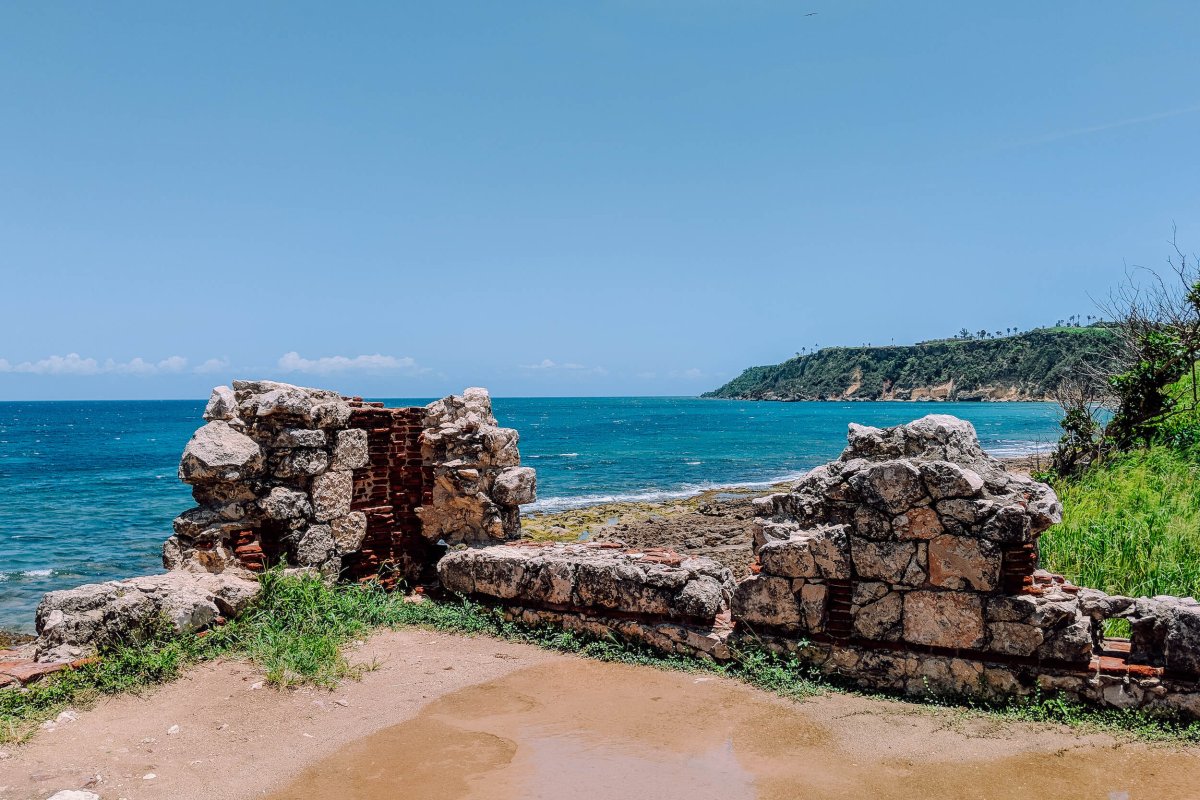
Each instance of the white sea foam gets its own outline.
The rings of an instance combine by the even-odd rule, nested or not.
[[[56,572],[52,569],[35,569],[31,570],[22,570],[10,572],[0,572],[0,582],[3,582],[15,579],[28,578],[39,578],[52,576]]]
[[[1001,440],[985,448],[986,452],[993,456],[1002,458],[1024,456],[1048,452],[1053,446],[1046,442],[1035,440]]]
[[[545,497],[524,508],[530,512],[550,513],[610,503],[650,503],[689,498],[708,491],[728,489],[765,489],[780,483],[793,482],[803,477],[808,471],[784,474],[766,481],[758,481],[687,484],[674,489],[649,489],[625,493],[579,495],[564,497]]]

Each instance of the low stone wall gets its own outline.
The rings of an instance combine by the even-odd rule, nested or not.
[[[521,542],[500,546],[466,549],[447,554],[438,564],[438,575],[446,591],[549,609],[636,615],[645,618],[709,624],[728,611],[733,585],[731,570],[708,558],[685,558],[668,551],[630,551],[614,545]]]
[[[603,637],[612,634],[670,652],[721,657],[728,655],[724,642],[730,629],[729,603],[734,586],[731,570],[708,558],[687,558],[666,550],[636,551],[609,544],[565,544],[522,542],[507,545],[466,549],[448,554],[437,565],[443,589],[486,602],[504,604],[512,618],[534,625],[550,624]]]
[[[47,593],[39,605],[35,616],[38,634],[37,653],[39,661],[87,657],[95,645],[135,641],[154,632],[154,627],[163,621],[179,633],[193,633],[239,615],[259,592],[258,582],[233,576],[175,572],[88,585]]]

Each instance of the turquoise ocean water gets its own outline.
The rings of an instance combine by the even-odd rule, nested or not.
[[[1058,410],[1053,404],[905,403],[765,403],[687,398],[497,398],[493,404],[500,423],[520,430],[523,463],[538,470],[539,500],[533,510],[556,510],[612,500],[649,500],[685,496],[710,487],[766,484],[798,475],[842,451],[848,422],[889,426],[932,413],[951,413],[974,422],[985,448],[999,455],[1024,453],[1058,439]],[[0,402],[0,628],[32,630],[33,610],[44,591],[162,570],[158,554],[175,515],[192,505],[188,488],[177,481],[175,470],[183,445],[201,421],[202,401],[149,401],[141,402]],[[428,400],[387,400],[390,405],[424,404]]]

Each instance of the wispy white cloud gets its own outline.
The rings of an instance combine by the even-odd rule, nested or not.
[[[691,368],[683,370],[674,370],[670,372],[668,376],[671,378],[698,379],[706,377],[705,373],[701,370],[697,368]]]
[[[368,372],[399,371],[415,372],[420,371],[415,360],[409,357],[400,357],[378,354],[349,357],[339,355],[310,359],[302,357],[299,353],[292,351],[281,356],[278,362],[278,368],[285,372],[299,372],[322,375],[341,372],[356,371]]]
[[[193,368],[193,372],[200,374],[211,374],[224,371],[228,369],[230,365],[229,359],[219,358],[210,358]]]
[[[1200,111],[1200,104],[1181,108],[1088,126],[1052,132],[1039,136],[1009,144],[1004,149],[1009,149],[1052,142],[1104,131],[1131,126],[1188,114]]]
[[[140,357],[136,357],[126,362],[119,362],[110,358],[102,362],[94,358],[85,358],[76,353],[70,353],[64,356],[54,355],[35,361],[27,361],[14,364],[5,359],[0,359],[0,372],[45,375],[85,375],[114,374],[147,375],[177,373],[183,371],[187,365],[187,359],[176,355],[157,361],[148,361]]]
[[[519,365],[519,369],[532,370],[559,370],[585,372],[590,372],[598,374],[606,374],[607,370],[602,367],[589,367],[585,365],[573,362],[556,362],[547,358],[536,364],[524,365]]]

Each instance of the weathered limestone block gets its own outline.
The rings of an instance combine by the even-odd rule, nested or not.
[[[514,506],[531,503],[536,500],[536,473],[532,468],[524,467],[507,467],[497,474],[492,489],[492,496],[496,502],[502,505]]]
[[[906,641],[916,644],[949,648],[976,649],[982,646],[985,636],[982,602],[978,595],[959,592],[929,591],[912,591],[905,593],[903,605],[903,634]]]
[[[178,536],[171,536],[163,544],[163,566],[169,570],[180,570],[192,573],[226,573],[249,579],[249,573],[242,568],[236,554],[225,539],[211,542],[200,541]]]
[[[330,521],[331,531],[337,546],[338,553],[351,553],[359,550],[367,532],[367,518],[365,513],[356,511]]]
[[[855,584],[852,599],[853,632],[855,636],[872,640],[883,641],[899,640],[902,634],[903,596],[900,592],[889,591],[888,584],[876,582],[861,582]]]
[[[312,497],[313,517],[319,521],[324,522],[346,515],[350,512],[353,493],[352,473],[344,471],[335,471],[322,474],[313,479],[311,493]]]
[[[940,588],[983,591],[990,591],[998,586],[1001,563],[1001,554],[998,548],[989,541],[963,536],[942,535],[930,540],[928,547],[929,569],[929,583]]]
[[[195,632],[215,622],[218,616],[236,617],[246,609],[258,592],[258,584],[231,576],[173,572],[165,574],[89,585],[47,593],[38,606],[35,619],[38,633],[37,656],[42,662],[78,658],[90,654],[98,648],[124,641],[137,641],[154,634],[161,621],[181,633]]]
[[[350,406],[335,392],[270,381],[233,381],[233,387],[239,406],[239,412],[243,419],[277,417],[287,420],[293,420],[320,427],[331,427],[344,426],[348,421],[350,414]]]
[[[884,540],[892,538],[893,530],[891,518],[888,514],[871,507],[863,505],[856,507],[851,517],[855,533],[860,537],[873,540]],[[834,514],[830,514],[831,520],[836,518]]]
[[[942,527],[949,532],[964,535],[972,535],[977,534],[977,525],[993,513],[996,507],[994,502],[986,500],[971,500],[959,498],[938,501],[935,506]]]
[[[320,567],[332,558],[336,552],[336,544],[331,527],[323,524],[309,526],[299,540],[296,546],[296,565],[301,566]]]
[[[987,618],[992,621],[1017,622],[1045,629],[1054,629],[1073,622],[1081,612],[1077,598],[1062,593],[1054,593],[1047,595],[1038,595],[1026,594],[994,596],[988,599]]]
[[[359,429],[348,429],[337,433],[331,468],[335,470],[354,470],[366,466],[369,460],[367,431]]]
[[[570,606],[576,609],[601,609],[670,619],[710,621],[728,609],[733,588],[732,573],[726,568],[707,558],[684,558],[667,553],[643,553],[589,545],[554,545],[505,545],[451,551],[438,563],[438,575],[444,587],[454,592],[484,596],[531,606]]]
[[[920,472],[930,495],[934,501],[953,498],[972,498],[981,494],[984,488],[984,481],[977,473],[970,469],[951,462],[941,461],[928,461],[920,464]]]
[[[801,620],[804,628],[808,633],[815,634],[821,633],[825,630],[828,612],[828,587],[825,583],[803,582],[797,594],[800,606]],[[793,586],[794,593],[797,587]]]
[[[329,463],[329,455],[326,450],[317,448],[297,448],[289,450],[282,449],[273,452],[269,460],[272,475],[278,478],[299,478],[319,475],[327,470]]]
[[[910,682],[909,693],[919,695],[928,694],[959,697],[978,695],[984,687],[985,677],[984,665],[980,662],[957,658],[926,657],[917,661],[914,679]]]
[[[1044,642],[1044,630],[1036,626],[1017,622],[1007,622],[997,621],[988,623],[989,642],[987,649],[993,652],[1016,656],[1027,657],[1035,655]]]
[[[786,578],[763,574],[750,576],[739,583],[733,595],[732,612],[735,620],[754,629],[757,625],[784,629],[799,629],[802,623],[799,603],[792,589],[792,582]]]
[[[904,586],[921,586],[927,579],[925,544],[918,542],[876,542],[855,537],[850,537],[851,558],[855,572],[860,578]]]
[[[311,417],[312,423],[320,428],[329,429],[343,428],[348,424],[352,413],[352,409],[349,404],[339,400],[316,403],[312,406]]]
[[[179,469],[179,479],[192,484],[210,482],[235,482],[254,476],[261,471],[263,464],[263,454],[257,443],[231,426],[227,421],[214,420],[199,428],[186,445]]]
[[[269,519],[280,521],[302,519],[312,514],[312,508],[307,494],[301,491],[281,486],[275,486],[268,495],[260,500],[258,505],[263,514]]]
[[[1023,505],[1012,504],[999,507],[984,525],[982,535],[986,538],[999,543],[1010,545],[1025,543],[1033,539],[1032,522]]]
[[[1137,598],[1128,614],[1131,624],[1131,661],[1162,666],[1173,672],[1188,675],[1200,675],[1200,604],[1195,599],[1166,596],[1157,596],[1153,598]]]
[[[799,523],[794,521],[775,521],[761,517],[757,517],[752,524],[752,551],[757,554],[766,543],[773,541],[783,541],[790,538],[802,529]],[[758,498],[753,502],[757,505],[759,500],[769,500],[769,498]]]
[[[1080,615],[1065,626],[1051,631],[1042,631],[1046,641],[1038,648],[1037,654],[1040,659],[1086,664],[1090,661],[1093,648],[1093,640],[1091,622],[1089,618]]]
[[[238,413],[237,402],[231,389],[225,386],[214,387],[202,417],[208,421],[222,420],[229,421],[237,419]]]
[[[197,507],[187,510],[174,519],[172,525],[173,529],[176,534],[193,538],[200,538],[208,531],[216,527],[237,525],[245,518],[246,510],[241,504],[234,503],[222,506]]]
[[[816,529],[794,532],[785,540],[774,539],[764,544],[758,551],[763,572],[772,575],[795,578],[849,579],[851,575],[850,562],[849,537],[845,526],[825,526]]]
[[[899,514],[919,503],[926,494],[919,469],[912,462],[901,460],[871,465],[849,478],[849,483],[867,502],[882,508],[892,515]]]
[[[904,540],[927,540],[932,539],[942,533],[944,529],[937,513],[930,507],[915,507],[895,517],[892,522],[892,527],[897,538]]]
[[[328,438],[325,430],[290,427],[283,429],[274,437],[273,447],[289,449],[302,448],[324,448],[327,444]]]

